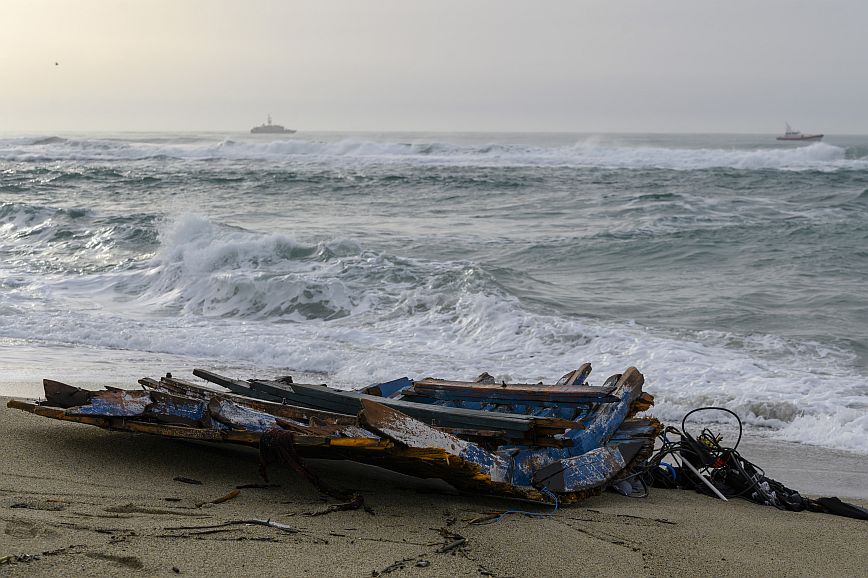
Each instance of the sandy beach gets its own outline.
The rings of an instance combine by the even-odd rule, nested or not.
[[[486,497],[461,495],[436,480],[419,480],[348,462],[311,461],[312,468],[331,484],[361,491],[368,509],[321,514],[330,503],[291,472],[271,469],[271,486],[242,488],[236,498],[217,504],[209,503],[246,484],[260,484],[257,453],[243,448],[197,444],[141,435],[107,432],[90,426],[54,421],[6,408],[6,398],[0,398],[0,456],[0,561],[0,576],[145,575],[375,576],[576,576],[798,575],[861,576],[868,565],[868,526],[864,522],[822,514],[784,512],[742,501],[725,503],[688,491],[653,489],[649,498],[636,500],[609,493],[560,510],[546,519],[510,514],[495,524],[475,525],[468,522],[492,510],[525,509],[545,513],[546,507]],[[287,528],[238,523],[254,519],[275,521]],[[439,553],[458,536],[467,539],[461,546]],[[203,482],[199,485],[176,481],[178,476]]]

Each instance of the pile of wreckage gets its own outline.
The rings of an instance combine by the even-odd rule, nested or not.
[[[293,383],[291,378],[237,380],[199,369],[192,373],[210,384],[174,378],[169,374],[159,379],[140,379],[141,390],[107,387],[102,391],[91,391],[44,379],[46,401],[35,403],[13,400],[7,406],[50,418],[93,425],[110,430],[143,433],[192,440],[241,444],[275,452],[302,474],[307,472],[300,461],[304,458],[352,460],[423,478],[440,478],[461,490],[540,500],[576,501],[641,472],[663,426],[652,417],[634,417],[653,406],[653,396],[642,392],[643,376],[634,366],[609,378],[599,387],[586,383],[592,367],[587,362],[552,385],[498,383],[486,372],[473,382],[405,378],[352,390]]]

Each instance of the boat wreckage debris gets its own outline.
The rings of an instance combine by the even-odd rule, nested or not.
[[[166,375],[160,379],[142,378],[139,390],[108,387],[101,391],[90,391],[45,378],[45,401],[33,403],[11,399],[7,406],[44,417],[87,424],[115,431],[137,432],[182,439],[243,445],[259,448],[264,479],[270,464],[287,466],[322,492],[342,502],[321,513],[363,507],[362,496],[330,487],[304,465],[305,458],[352,460],[423,478],[440,478],[461,490],[555,503],[570,503],[600,492],[612,484],[643,474],[662,425],[652,417],[635,417],[653,406],[653,397],[642,391],[643,375],[633,366],[594,387],[586,383],[592,367],[587,362],[554,384],[499,384],[486,372],[472,382],[402,378],[353,390],[341,390],[322,385],[293,383],[292,378],[239,380],[196,368],[192,374],[210,383],[206,385]]]

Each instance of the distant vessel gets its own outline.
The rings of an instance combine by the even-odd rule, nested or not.
[[[297,131],[293,129],[288,129],[281,125],[273,124],[270,113],[267,118],[267,123],[252,128],[249,132],[256,134],[261,134],[265,133],[270,134],[291,134]]]
[[[792,129],[790,125],[786,122],[786,130],[784,136],[778,136],[775,140],[782,141],[818,141],[822,139],[824,135],[822,134],[804,134],[798,131]]]

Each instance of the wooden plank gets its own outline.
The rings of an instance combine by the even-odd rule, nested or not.
[[[360,402],[361,408],[360,419],[364,425],[379,434],[409,448],[439,449],[448,454],[476,464],[484,474],[500,476],[504,475],[509,466],[503,459],[475,444],[429,426],[393,408],[369,399],[362,398]]]
[[[144,413],[145,409],[151,402],[150,394],[146,391],[136,390],[132,391],[120,390],[106,390],[108,391],[95,392],[90,397],[88,405],[73,407],[66,410],[67,415],[89,415],[115,417],[127,417],[140,416]]]
[[[575,456],[605,444],[615,431],[624,421],[634,400],[641,394],[641,389],[644,382],[644,376],[634,367],[629,367],[622,374],[608,378],[611,381],[615,381],[615,394],[620,397],[619,403],[600,405],[595,407],[593,412],[583,418],[587,426],[586,431],[579,434],[567,433],[576,441],[573,451]]]
[[[93,425],[105,429],[149,434],[177,438],[216,442],[226,442],[257,446],[261,434],[256,432],[231,431],[144,422],[125,418],[113,418],[85,415],[70,415],[63,409],[38,405],[11,399],[6,406],[41,416],[59,420]],[[355,440],[351,438],[343,438],[332,440],[324,437],[298,434],[293,437],[293,443],[298,446],[307,447],[328,447],[336,440],[336,447],[352,447],[381,448],[389,446],[373,439]]]
[[[206,403],[202,400],[195,399],[159,391],[150,391],[151,402],[145,409],[144,416],[149,417],[161,422],[167,423],[201,427],[210,425],[210,419],[207,413]]]
[[[567,429],[582,428],[581,424],[568,420],[556,418],[531,416],[523,414],[478,410],[417,403],[391,398],[379,398],[352,391],[335,390],[324,386],[312,386],[294,383],[291,387],[295,392],[322,400],[339,397],[344,404],[349,403],[360,409],[360,399],[368,399],[380,403],[433,425],[444,427],[470,427],[476,429],[498,429],[508,431],[534,431],[541,432],[546,431],[561,432]],[[263,386],[265,382],[255,382]],[[274,386],[276,382],[266,382]]]
[[[164,386],[187,392],[187,394],[200,395],[207,399],[217,395],[230,399],[235,403],[258,411],[284,418],[304,421],[314,419],[324,424],[330,424],[350,426],[359,424],[356,416],[301,407],[256,399],[246,396],[216,391],[181,379],[164,377],[158,382],[145,379],[138,381],[149,387],[158,389]]]
[[[481,390],[474,388],[466,389],[423,385],[421,386],[414,386],[412,390],[404,392],[403,396],[408,397],[416,395],[444,401],[466,401],[487,402],[506,405],[525,405],[537,407],[546,407],[585,406],[595,403],[611,403],[616,402],[620,399],[610,394],[600,392],[597,397],[561,395],[556,391],[551,395],[544,395],[536,392],[530,393],[511,389],[491,390]]]
[[[528,416],[513,414],[505,414],[457,408],[447,408],[372,396],[351,391],[335,390],[327,387],[302,384],[285,384],[274,382],[252,381],[249,385],[257,387],[273,396],[283,395],[283,399],[304,405],[311,404],[325,409],[347,413],[358,413],[361,409],[361,399],[366,398],[400,410],[414,417],[432,425],[448,427],[503,430],[509,432],[522,432],[518,437],[525,437],[523,433],[534,428],[534,422]],[[232,384],[238,387],[244,387],[236,381],[204,370],[196,369],[194,375],[220,385]],[[574,422],[568,422],[570,427],[576,426]]]
[[[611,395],[612,388],[605,388],[575,385],[495,384],[450,381],[427,378],[413,383],[413,389],[421,394],[426,395],[430,392],[452,393],[471,398],[497,398],[526,400],[549,401],[561,403],[576,403],[580,402],[609,403],[619,399]]]
[[[141,384],[154,390],[159,390],[165,388],[188,395],[195,395],[198,391],[206,398],[212,398],[216,395],[230,400],[236,404],[261,412],[275,416],[306,421],[307,425],[303,423],[289,422],[277,419],[277,425],[285,429],[302,432],[316,430],[320,434],[335,433],[349,426],[358,426],[358,417],[262,401],[234,394],[220,393],[180,379],[163,377],[160,381],[145,378],[138,380]],[[507,437],[505,430],[488,430],[476,428],[436,428],[462,438],[475,438],[506,441]],[[541,436],[534,440],[526,439],[514,440],[513,443],[531,444],[533,440],[538,445],[549,447],[562,447],[566,442],[552,438]],[[218,409],[220,421],[238,427],[244,427],[243,420],[233,419]],[[212,415],[218,416],[212,409]],[[252,429],[261,429],[258,426]]]
[[[470,427],[476,429],[499,429],[509,433],[516,432],[528,432],[538,427],[555,429],[561,431],[578,426],[575,422],[550,418],[538,418],[521,414],[517,414],[483,411],[415,403],[407,401],[366,395],[351,391],[335,390],[321,386],[311,386],[299,384],[284,387],[292,387],[293,393],[286,392],[289,397],[294,394],[315,399],[317,403],[325,405],[332,403],[346,411],[361,411],[361,399],[369,399],[400,411],[431,425],[445,427]],[[274,382],[253,382],[261,386],[276,386]]]
[[[279,428],[275,416],[241,406],[228,399],[215,395],[208,403],[209,414],[216,420],[231,427],[245,431],[262,433],[272,429]]]

